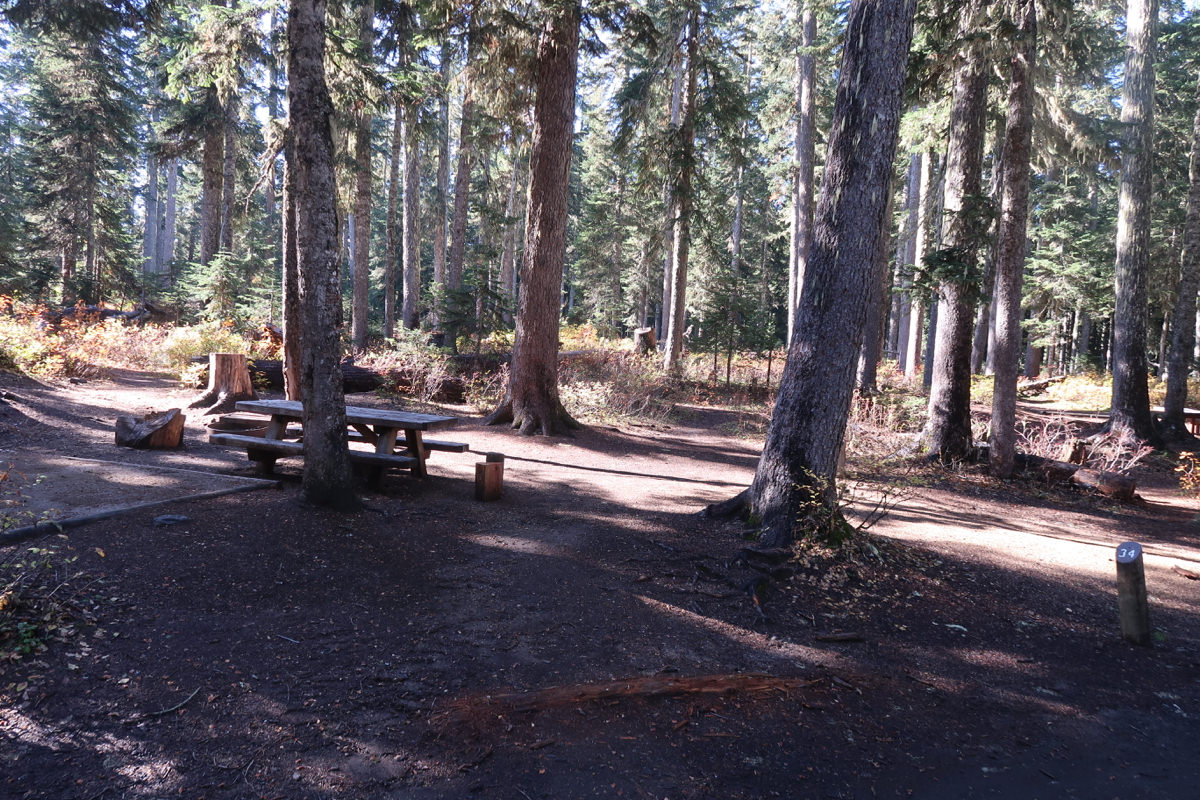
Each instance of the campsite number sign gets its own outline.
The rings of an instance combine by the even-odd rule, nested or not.
[[[1118,546],[1116,552],[1116,561],[1120,564],[1128,564],[1136,561],[1142,556],[1142,548],[1140,544],[1136,542],[1125,542]]]

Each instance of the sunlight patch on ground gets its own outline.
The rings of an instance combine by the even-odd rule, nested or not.
[[[563,558],[571,558],[575,555],[569,550],[542,542],[520,537],[502,536],[487,534],[463,536],[464,539],[480,546],[503,549],[518,553]]]
[[[642,595],[635,595],[638,600],[653,609],[668,616],[674,617],[729,638],[772,657],[783,658],[796,662],[798,666],[813,666],[831,667],[844,663],[844,658],[838,653],[810,647],[779,639],[719,620],[700,615],[682,608]]]
[[[125,778],[130,784],[125,790],[126,796],[161,796],[165,792],[178,792],[182,785],[182,778],[174,760],[155,753],[146,753],[147,745],[135,739],[105,735],[94,739],[77,731],[62,730],[45,725],[13,708],[0,708],[0,741],[7,740],[4,749],[9,752],[23,745],[40,747],[64,754],[83,749],[91,749],[104,757],[103,768]]]

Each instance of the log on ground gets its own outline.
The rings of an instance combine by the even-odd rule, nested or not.
[[[139,449],[176,449],[182,446],[185,417],[178,408],[163,413],[153,412],[141,417],[126,415],[118,416],[115,427],[115,445]]]

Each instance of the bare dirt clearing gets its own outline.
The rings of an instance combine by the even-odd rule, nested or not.
[[[359,513],[341,514],[303,507],[286,461],[281,487],[138,511],[69,531],[60,547],[86,575],[67,587],[86,614],[38,655],[0,665],[0,797],[412,798],[737,797],[1191,797],[1200,774],[1200,585],[1171,570],[1200,560],[1195,509],[1168,486],[1169,472],[1141,475],[1147,504],[1129,507],[953,475],[915,491],[857,547],[837,558],[816,547],[778,563],[745,551],[740,526],[701,520],[696,511],[745,487],[755,466],[758,444],[721,433],[729,415],[693,408],[667,428],[590,429],[573,439],[525,439],[466,420],[451,438],[469,442],[476,454],[434,454],[428,480],[389,475]],[[186,405],[192,394],[151,376],[128,374],[79,386],[45,386],[1,376],[0,449],[253,475],[244,455],[209,446],[196,419],[189,419],[183,452],[118,451],[111,443],[114,415]],[[1150,651],[1126,645],[1117,635],[1112,549],[1127,538],[1144,542],[1157,643]],[[484,450],[507,454],[504,500],[490,505],[472,502],[473,464]],[[187,516],[185,523],[155,527],[152,519],[163,512]]]

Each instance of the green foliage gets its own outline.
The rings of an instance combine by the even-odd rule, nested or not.
[[[252,352],[253,345],[230,324],[207,323],[199,325],[174,328],[164,342],[162,352],[169,368],[183,372],[188,369],[193,358],[214,353],[237,353],[250,352],[252,357],[257,354]]]

